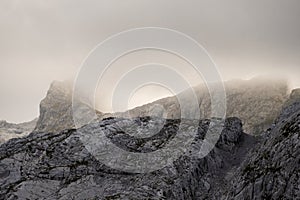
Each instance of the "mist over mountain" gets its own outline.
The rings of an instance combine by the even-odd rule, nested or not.
[[[281,105],[279,113],[270,124],[269,128],[259,133],[260,136],[254,136],[244,133],[242,121],[235,117],[227,118],[222,126],[223,131],[214,149],[204,158],[198,157],[199,149],[203,144],[211,119],[200,120],[197,126],[197,134],[189,150],[169,165],[159,170],[147,173],[130,173],[111,168],[97,160],[93,154],[86,149],[90,146],[84,145],[82,137],[87,136],[95,142],[101,142],[97,137],[97,133],[104,131],[107,138],[120,148],[127,151],[145,153],[155,151],[166,145],[177,133],[179,122],[183,123],[184,131],[188,133],[194,125],[188,120],[168,119],[159,133],[151,137],[145,138],[134,138],[122,130],[132,129],[137,130],[138,126],[159,122],[165,119],[148,117],[122,118],[114,118],[100,119],[78,129],[69,129],[61,131],[39,132],[33,132],[27,137],[11,140],[0,146],[0,199],[159,199],[299,199],[300,171],[299,142],[300,107],[299,90],[294,90]],[[110,155],[104,148],[102,153]],[[270,99],[266,98],[268,104]],[[89,145],[93,145],[92,141]]]
[[[67,129],[73,128],[72,104],[72,86],[68,81],[62,82],[54,81],[51,85],[49,89],[45,98],[41,101],[40,106],[40,115],[36,125],[35,130],[46,132],[59,131]]]
[[[250,80],[236,80],[224,82],[226,94],[226,117],[237,117],[241,119],[246,133],[253,134],[258,134],[274,122],[274,120],[279,113],[285,101],[288,97],[288,86],[286,81],[274,79],[255,78]],[[158,100],[152,103],[141,106],[122,113],[104,113],[96,111],[99,119],[113,116],[129,118],[142,117],[155,115],[169,119],[180,119],[182,115],[178,97],[183,99],[188,106],[195,92],[199,105],[201,119],[216,117],[211,115],[211,96],[209,91],[205,85],[199,85],[191,90],[189,89],[173,97],[169,97]],[[35,131],[44,132],[53,132],[73,128],[75,127],[72,114],[72,88],[69,82],[56,82],[52,83],[46,97],[40,104],[40,114]],[[87,112],[84,103],[82,113]]]
[[[226,94],[226,117],[237,117],[241,119],[244,125],[244,130],[250,134],[257,134],[263,130],[271,124],[279,113],[285,101],[288,97],[288,85],[285,80],[269,79],[258,77],[248,80],[235,80],[224,82]],[[119,115],[126,117],[148,116],[151,115],[151,108],[155,107],[155,105],[159,105],[163,107],[166,118],[177,119],[181,117],[179,102],[177,100],[177,96],[162,99],[154,102],[128,111]],[[208,88],[204,85],[200,85],[194,88],[193,88],[198,100],[201,114],[201,118],[205,118],[216,117],[211,115],[211,97],[210,93],[215,91],[208,91]],[[192,92],[188,90],[177,95],[182,97],[188,105],[191,97],[193,99]]]
[[[0,200],[300,200],[300,0],[197,0],[191,1],[169,0],[158,1],[142,0],[119,1],[51,0],[0,0]]]

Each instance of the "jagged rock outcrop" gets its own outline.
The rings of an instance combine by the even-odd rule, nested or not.
[[[72,87],[72,83],[68,81],[61,82],[59,81],[54,81],[51,85],[49,89],[45,98],[41,101],[40,106],[40,113],[34,132],[57,132],[69,129],[75,128],[73,116],[72,97],[73,99]],[[80,103],[80,112],[84,113],[89,112],[90,108],[84,103]],[[102,112],[96,111],[97,115],[102,119]],[[112,115],[107,115],[110,116]]]
[[[26,136],[33,131],[37,121],[37,119],[36,119],[29,122],[21,123],[19,124],[9,123],[5,121],[4,120],[0,121],[0,144],[1,144],[13,138],[17,138]]]
[[[140,152],[154,151],[168,142],[176,132],[180,120],[167,120],[165,126],[158,134],[146,139],[130,139],[130,136],[123,132],[117,124],[125,120],[124,124],[135,124],[140,125],[151,122],[151,118],[126,119],[109,118],[102,121],[87,125],[77,130],[72,129],[61,132],[47,133],[33,133],[25,138],[12,140],[0,147],[0,199],[130,199],[218,199],[222,194],[220,189],[226,185],[224,177],[227,171],[241,162],[248,150],[250,143],[256,143],[254,138],[243,133],[241,121],[236,118],[230,118],[226,120],[222,134],[215,148],[204,158],[198,158],[199,148],[211,120],[204,120],[199,123],[198,133],[189,152],[187,152],[171,165],[157,171],[141,174],[134,174],[112,169],[95,159],[84,146],[79,138],[83,134],[97,133],[97,131],[105,130],[108,138],[117,145],[125,150]]]
[[[54,132],[74,128],[73,118],[72,113],[72,91],[71,84],[67,82],[62,82],[54,81],[51,85],[47,93],[47,96],[41,101],[40,106],[40,114],[34,132]]]
[[[229,192],[227,199],[300,199],[300,99],[299,90],[294,90],[286,104],[286,106],[283,110],[273,126],[265,134],[261,143],[250,152],[245,161],[233,176],[232,185],[228,190]]]

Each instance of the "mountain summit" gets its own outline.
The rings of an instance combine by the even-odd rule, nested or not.
[[[226,91],[226,98],[227,110],[226,108],[227,117],[237,117],[241,119],[244,127],[245,132],[253,135],[258,134],[273,123],[274,120],[281,110],[284,103],[288,97],[288,87],[286,81],[281,81],[269,79],[265,80],[261,78],[246,80],[240,80],[228,81],[224,83]],[[70,129],[75,127],[72,114],[72,89],[70,84],[66,82],[54,82],[51,85],[47,95],[40,105],[40,114],[35,131],[38,132],[52,132]],[[149,104],[138,107],[122,113],[105,114],[97,111],[99,119],[112,116],[129,118],[151,116],[157,105],[165,111],[160,117],[171,119],[181,119],[181,112],[177,97],[180,96],[185,99],[187,106],[191,97],[190,89],[172,97],[164,98]],[[195,91],[199,104],[201,119],[215,117],[211,115],[211,97],[206,85],[200,85],[192,89]]]

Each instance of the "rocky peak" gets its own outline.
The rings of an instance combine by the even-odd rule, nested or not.
[[[68,82],[62,82],[54,81],[51,85],[49,89],[45,98],[41,101],[40,106],[40,113],[37,124],[35,128],[35,132],[53,132],[73,128],[74,126],[72,115],[72,85]]]

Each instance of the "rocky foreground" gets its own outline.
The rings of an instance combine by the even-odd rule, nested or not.
[[[290,99],[287,102],[285,109],[281,113],[272,127],[268,129],[259,145],[252,150],[247,157],[246,161],[242,164],[238,171],[233,175],[232,186],[228,189],[229,193],[228,199],[300,199],[300,100],[300,90],[296,90],[292,92]]]
[[[220,197],[219,191],[214,188],[224,186],[223,178],[228,170],[240,162],[247,151],[249,141],[254,144],[254,138],[243,133],[241,121],[236,118],[231,118],[226,120],[223,133],[215,149],[204,159],[199,159],[195,156],[208,127],[209,120],[200,121],[197,137],[190,152],[184,155],[170,166],[154,172],[143,174],[128,173],[108,168],[91,155],[79,139],[83,133],[97,132],[105,129],[109,130],[107,136],[120,147],[128,151],[143,152],[154,151],[161,147],[175,135],[179,124],[179,120],[168,120],[159,134],[150,138],[130,140],[115,124],[128,119],[115,119],[111,118],[84,127],[78,130],[70,130],[59,133],[44,134],[46,133],[32,134],[26,138],[12,140],[0,148],[0,164],[1,168],[0,195],[3,199],[118,199],[196,199],[215,198]],[[151,118],[136,118],[135,123],[147,122]]]
[[[199,150],[211,120],[201,120],[197,128],[197,135],[192,144],[190,150],[184,153],[179,159],[168,166],[153,172],[139,174],[126,172],[110,168],[97,160],[87,149],[80,138],[85,134],[97,133],[104,130],[107,137],[116,145],[124,150],[139,153],[145,153],[158,150],[172,140],[177,131],[180,121],[171,119],[167,120],[162,130],[157,134],[145,139],[133,138],[119,128],[118,123],[128,124],[130,129],[133,125],[142,126],[148,123],[152,123],[151,118],[145,117],[128,120],[123,118],[110,118],[87,125],[77,130],[71,129],[60,132],[46,133],[33,133],[27,137],[11,140],[0,147],[0,199],[7,199],[300,199],[300,147],[300,101],[293,97],[286,106],[270,128],[259,138],[243,133],[241,120],[237,118],[228,118],[223,125],[222,135],[214,149],[204,158],[197,157]]]

